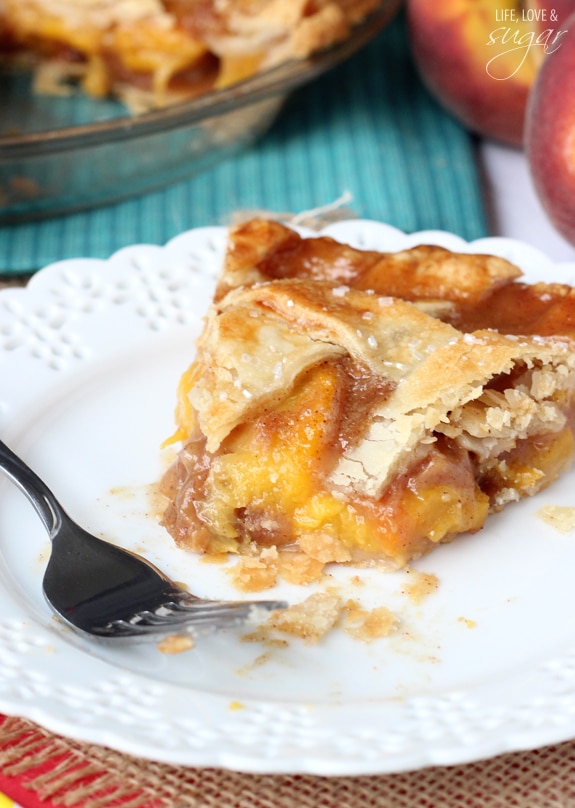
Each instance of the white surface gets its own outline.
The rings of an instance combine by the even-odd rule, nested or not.
[[[486,201],[491,217],[491,227],[494,235],[522,240],[542,250],[555,261],[575,261],[575,247],[568,242],[554,229],[535,192],[524,154],[521,150],[501,145],[485,139],[480,145],[480,159],[483,166],[486,185]]]
[[[180,764],[227,767],[246,771],[351,774],[392,772],[435,764],[453,764],[575,737],[575,591],[572,583],[575,564],[575,535],[558,534],[534,516],[543,503],[572,504],[573,472],[543,494],[492,517],[483,531],[438,549],[414,568],[439,576],[439,589],[419,606],[401,592],[414,573],[339,568],[330,585],[367,605],[389,605],[402,619],[401,629],[392,637],[365,645],[336,630],[315,647],[292,640],[286,649],[242,642],[240,632],[202,638],[193,651],[176,656],[165,656],[150,644],[113,646],[81,640],[54,620],[41,595],[41,574],[50,547],[38,519],[23,496],[6,480],[0,484],[0,711],[27,717],[54,731],[142,756]],[[93,531],[146,554],[178,580],[186,580],[198,594],[236,597],[222,569],[175,548],[150,511],[148,488],[166,465],[158,446],[171,431],[176,382],[188,363],[223,252],[225,231],[215,228],[183,234],[165,248],[139,246],[124,250],[107,262],[77,260],[54,265],[37,274],[27,290],[7,290],[0,294],[0,415],[2,435],[47,481],[76,518]],[[448,234],[426,233],[408,237],[384,225],[354,221],[331,226],[327,231],[362,248],[396,249],[425,240],[460,249],[490,251],[518,260],[530,279],[560,277],[575,282],[575,265],[556,267],[535,249],[506,240],[486,239],[469,246]],[[311,591],[284,585],[272,592],[296,602]],[[357,573],[365,581],[360,588],[349,580]]]

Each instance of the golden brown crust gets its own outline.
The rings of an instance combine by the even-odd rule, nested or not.
[[[413,248],[391,253],[355,249],[328,237],[302,238],[293,230],[279,223],[265,220],[252,220],[231,229],[224,269],[218,287],[219,296],[235,286],[287,277],[310,278],[348,284],[353,287],[408,300],[437,299],[444,301],[477,301],[496,289],[521,276],[519,268],[505,259],[490,255],[467,253],[456,253],[436,245],[420,245]]]
[[[431,245],[420,245],[410,249],[385,255],[359,279],[359,288],[373,288],[377,291],[383,277],[387,293],[410,301],[428,297],[456,301],[471,299],[475,302],[498,287],[520,277],[521,271],[507,260],[491,255],[452,252],[442,247]]]
[[[494,378],[520,367],[546,366],[552,375],[560,365],[566,374],[557,378],[558,385],[575,367],[572,343],[567,338],[509,337],[490,330],[464,334],[407,302],[321,281],[277,280],[231,291],[210,312],[199,345],[198,362],[203,369],[190,397],[210,452],[215,451],[226,436],[251,414],[278,403],[305,370],[327,359],[345,355],[394,386],[394,393],[371,415],[372,423],[363,440],[344,454],[332,478],[336,486],[352,486],[371,496],[377,496],[418,445],[449,422],[449,413],[482,396],[485,386]]]
[[[385,404],[372,413],[373,421],[362,442],[344,454],[332,478],[335,484],[344,487],[349,485],[370,496],[379,496],[395,475],[405,469],[415,451],[433,439],[433,435],[442,434],[469,444],[468,434],[489,446],[488,455],[498,439],[504,439],[506,449],[541,429],[545,420],[545,429],[559,430],[566,422],[559,408],[550,398],[560,399],[563,390],[572,390],[575,383],[575,345],[568,339],[515,339],[489,331],[471,334],[460,334],[431,351],[416,367],[406,371],[401,382]],[[531,387],[523,393],[502,395],[498,400],[488,393],[488,385],[493,379],[507,378],[507,390],[515,390],[512,374],[521,371]],[[537,389],[537,381],[542,379],[546,375],[547,386]],[[539,375],[532,379],[529,370],[535,366]],[[482,448],[473,447],[479,457]]]
[[[198,343],[197,357],[180,390],[179,438],[191,438],[169,483],[172,534],[197,549],[252,547],[288,547],[319,563],[343,563],[376,557],[397,566],[405,564],[459,533],[479,530],[488,514],[512,500],[535,493],[565,470],[575,454],[575,343],[568,335],[506,335],[488,327],[464,331],[436,316],[472,310],[471,296],[480,310],[499,290],[518,287],[519,270],[504,260],[456,254],[432,246],[391,254],[357,250],[324,237],[304,239],[282,225],[257,219],[233,230],[215,297]],[[372,285],[397,288],[405,274],[419,278],[421,299],[413,302],[373,291]],[[562,287],[554,291],[561,302],[572,299]],[[264,564],[266,576],[279,572]],[[535,292],[547,297],[549,286]],[[447,292],[442,270],[450,277]],[[367,277],[371,288],[360,288]]]
[[[197,361],[203,368],[190,398],[211,451],[215,450],[230,431],[253,411],[281,399],[293,385],[296,378],[308,368],[327,359],[348,354],[375,374],[396,383],[420,363],[423,356],[456,337],[458,333],[453,327],[428,315],[406,302],[374,295],[325,282],[310,283],[298,280],[282,280],[233,290],[209,311],[204,331],[199,341]]]

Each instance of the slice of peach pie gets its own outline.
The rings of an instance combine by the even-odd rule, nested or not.
[[[178,544],[202,553],[278,551],[306,557],[319,563],[382,560],[396,569],[460,534],[480,530],[489,514],[518,499],[535,494],[570,466],[575,452],[575,341],[575,296],[567,285],[522,284],[519,270],[503,258],[457,253],[429,245],[391,254],[357,250],[326,237],[305,238],[277,223],[256,219],[231,230],[225,263],[191,368],[183,375],[179,391],[176,439],[184,443],[161,485],[169,503],[163,521]]]

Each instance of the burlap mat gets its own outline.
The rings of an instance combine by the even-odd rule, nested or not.
[[[102,747],[80,743],[54,735],[27,721],[8,717],[0,728],[0,769],[5,776],[18,776],[26,789],[51,805],[69,808],[232,808],[425,808],[565,808],[575,805],[575,742],[546,747],[529,753],[511,753],[478,763],[442,768],[434,767],[412,772],[381,776],[326,778],[308,775],[257,775],[210,769],[196,769],[143,761]],[[49,771],[45,771],[47,760],[54,764]]]

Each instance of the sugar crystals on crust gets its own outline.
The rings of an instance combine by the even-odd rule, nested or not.
[[[569,467],[575,453],[575,355],[572,328],[575,297],[562,287],[532,290],[516,267],[501,258],[452,252],[431,245],[391,254],[358,250],[326,237],[304,238],[280,224],[256,219],[231,230],[225,262],[191,368],[182,377],[178,397],[176,438],[183,443],[177,460],[162,482],[169,503],[163,521],[178,543],[198,552],[232,552],[248,557],[242,568],[261,567],[270,576],[270,549],[279,552],[273,575],[286,571],[291,551],[301,574],[308,557],[310,580],[321,573],[321,565],[379,560],[396,569],[461,534],[478,531],[491,513],[541,490]],[[530,319],[516,314],[518,308],[532,313],[541,333],[524,326]],[[544,308],[552,307],[560,327],[554,330]],[[268,560],[254,559],[254,547],[268,554]]]

